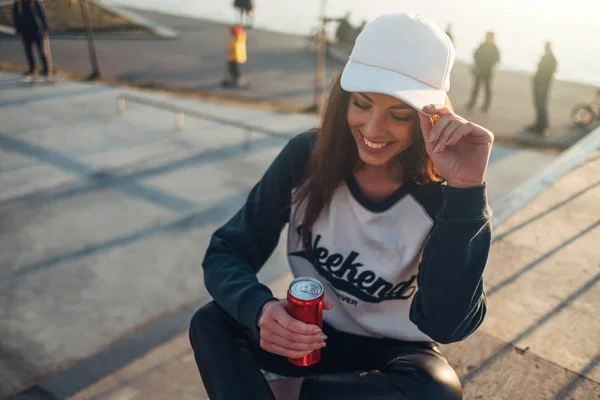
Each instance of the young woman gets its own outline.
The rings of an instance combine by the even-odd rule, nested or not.
[[[25,75],[25,81],[31,81],[36,70],[36,65],[33,50],[34,44],[37,48],[37,51],[43,66],[42,75],[47,79],[49,75],[49,59],[48,55],[49,51],[48,30],[48,26],[45,9],[41,0],[15,0],[13,7],[13,22],[16,32],[23,44],[29,67],[28,71]]]
[[[456,115],[445,102],[454,55],[453,45],[441,29],[419,15],[404,13],[381,16],[366,26],[359,36],[343,73],[333,82],[319,130],[294,137],[285,147],[252,191],[242,209],[213,235],[203,263],[206,287],[215,300],[196,312],[191,322],[190,337],[200,373],[210,399],[274,399],[261,370],[285,376],[303,377],[300,399],[462,399],[460,381],[435,344],[462,341],[480,325],[487,310],[482,278],[491,240],[490,211],[487,204],[484,176],[493,140],[493,133]],[[268,287],[258,282],[255,275],[276,247],[282,228],[289,222],[288,261],[295,276],[309,276],[323,283],[326,300],[323,329],[297,321],[286,312],[286,301],[274,298]],[[308,367],[293,366],[285,357],[301,357],[321,347],[321,362]]]

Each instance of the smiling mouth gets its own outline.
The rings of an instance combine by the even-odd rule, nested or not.
[[[369,141],[367,138],[362,135],[363,143],[368,147],[374,149],[380,149],[385,147],[387,146],[392,142],[381,143],[377,143]]]

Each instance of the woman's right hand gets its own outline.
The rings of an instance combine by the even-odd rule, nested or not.
[[[257,324],[260,329],[260,344],[261,348],[269,352],[282,356],[290,358],[299,358],[304,356],[316,349],[324,347],[326,337],[318,326],[305,323],[292,317],[287,311],[287,300],[280,300],[266,303],[263,307],[258,320]],[[333,306],[326,302],[324,309],[329,309]]]

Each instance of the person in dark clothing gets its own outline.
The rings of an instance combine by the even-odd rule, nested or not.
[[[362,20],[360,25],[354,28],[350,22],[350,18],[351,14],[347,12],[344,17],[338,18],[326,18],[324,22],[337,22],[338,26],[335,33],[336,40],[339,45],[345,46],[351,48],[354,44],[355,40],[362,31],[367,24],[367,20]]]
[[[487,308],[483,277],[491,241],[491,211],[487,202],[485,175],[493,141],[492,132],[455,114],[447,97],[455,50],[441,28],[415,13],[385,14],[370,22],[358,36],[346,67],[333,81],[319,127],[291,138],[253,189],[241,209],[212,235],[202,263],[205,286],[214,300],[203,306],[191,318],[189,335],[198,369],[210,400],[276,400],[263,372],[303,379],[299,387],[299,400],[462,400],[461,381],[436,344],[462,341],[482,324]],[[289,314],[285,299],[275,298],[270,288],[258,280],[257,274],[272,254],[287,224],[287,261],[293,276],[317,279],[324,288],[323,324],[307,324]],[[320,348],[320,362],[301,368],[286,359],[301,357]],[[412,41],[396,40],[400,37],[410,37]]]
[[[540,134],[547,137],[549,133],[548,115],[547,111],[548,97],[552,83],[557,67],[557,61],[553,52],[551,42],[545,43],[545,53],[538,64],[538,68],[533,78],[533,93],[534,103],[536,110],[536,122],[526,129],[532,132]]]
[[[16,31],[23,44],[29,67],[25,79],[31,80],[36,70],[36,66],[35,59],[33,55],[33,47],[35,45],[43,67],[42,74],[47,78],[49,74],[49,61],[47,52],[48,40],[48,26],[45,9],[42,0],[15,0],[13,7],[13,23]]]
[[[339,44],[351,45],[353,44],[352,37],[354,30],[352,26],[349,21],[350,17],[350,13],[346,13],[344,17],[337,19],[333,19],[331,20],[339,22],[335,35],[336,39]]]
[[[471,110],[474,106],[476,102],[481,84],[484,84],[485,94],[485,100],[481,110],[483,112],[487,112],[491,104],[492,91],[491,84],[495,67],[498,63],[500,59],[499,51],[495,43],[495,36],[493,32],[487,32],[485,42],[480,45],[474,54],[474,66],[473,70],[474,82],[469,102],[466,106],[467,110]]]
[[[248,29],[252,28],[253,24],[254,14],[253,0],[234,0],[234,6],[239,12],[239,24],[245,28]]]

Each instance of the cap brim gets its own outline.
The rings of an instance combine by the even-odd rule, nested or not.
[[[372,92],[386,94],[394,97],[406,103],[419,112],[425,114],[422,110],[426,105],[433,104],[444,104],[446,96],[446,91],[434,88],[426,84],[404,75],[390,70],[364,64],[349,60],[344,68],[341,79],[341,85],[343,89],[349,92]]]

